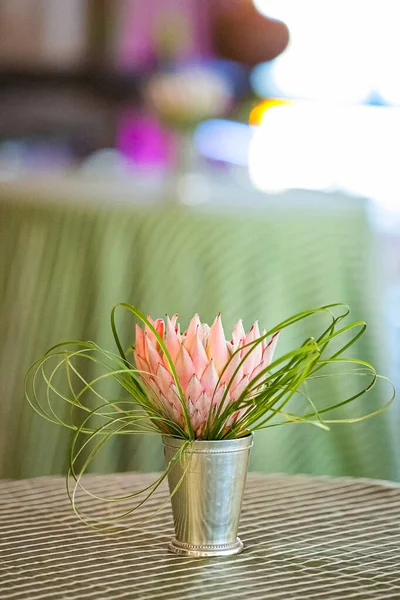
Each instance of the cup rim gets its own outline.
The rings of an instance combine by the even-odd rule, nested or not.
[[[253,433],[249,432],[248,434],[239,438],[224,440],[205,440],[197,439],[191,442],[187,449],[185,451],[189,453],[209,453],[234,452],[247,450],[253,446]],[[162,439],[164,447],[167,447],[179,449],[190,440],[179,438],[173,436],[163,435]]]

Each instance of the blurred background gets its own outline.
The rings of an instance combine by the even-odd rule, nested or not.
[[[65,473],[71,434],[37,418],[24,397],[24,376],[29,366],[51,346],[65,339],[91,340],[114,350],[108,314],[116,302],[129,302],[155,317],[178,312],[183,326],[196,311],[208,323],[221,310],[226,333],[240,317],[248,328],[256,318],[267,328],[301,310],[341,301],[350,304],[354,320],[365,319],[370,327],[351,355],[371,362],[398,385],[400,377],[400,180],[397,167],[400,132],[400,39],[397,32],[397,0],[194,0],[0,0],[0,477],[13,478]],[[257,434],[251,465],[257,471],[343,475],[399,480],[399,408],[395,404],[379,417],[352,425],[334,425],[328,434],[309,425],[291,425]],[[120,438],[111,441],[90,467],[93,471],[158,470],[164,462],[157,438]],[[391,392],[383,384],[340,415],[347,419],[381,406]],[[343,377],[326,380],[318,389],[321,401],[336,402],[352,393],[351,383]],[[309,336],[307,322],[280,341],[280,352]],[[133,342],[133,322],[121,317],[120,325],[126,345]]]

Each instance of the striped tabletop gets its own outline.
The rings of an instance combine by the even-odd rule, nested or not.
[[[173,529],[166,487],[160,488],[146,504],[126,518],[117,533],[110,535],[91,529],[76,518],[67,499],[63,479],[54,477],[0,482],[0,600],[117,599],[208,599],[229,600],[236,598],[296,600],[323,599],[400,599],[400,485],[349,478],[337,479],[303,476],[267,475],[249,475],[239,535],[245,543],[245,552],[239,556],[220,559],[188,559],[168,553],[167,548]],[[125,494],[141,489],[153,480],[154,475],[121,474],[108,476],[87,476],[84,482],[94,496],[85,496],[80,505],[91,518],[101,517],[104,522],[111,523],[119,505],[98,500],[95,496]]]

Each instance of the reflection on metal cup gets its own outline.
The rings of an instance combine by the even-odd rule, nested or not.
[[[243,495],[246,479],[250,450],[253,444],[253,434],[241,438],[230,440],[203,440],[189,441],[163,435],[164,450],[167,464],[176,459],[170,468],[168,477],[175,529],[175,536],[170,545],[170,551],[194,557],[217,556],[226,556],[236,554],[243,550],[243,545],[237,535]]]

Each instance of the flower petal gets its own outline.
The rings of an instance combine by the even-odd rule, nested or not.
[[[248,346],[243,348],[241,352],[241,357],[243,358],[247,357],[243,364],[243,370],[246,375],[252,372],[256,365],[254,353],[256,351],[252,349],[252,346]],[[250,329],[244,340],[243,347],[250,343],[254,341],[255,337],[255,324]]]
[[[217,372],[219,375],[229,359],[229,354],[226,342],[220,314],[216,318],[210,329],[207,346],[207,354],[209,358],[213,360]]]
[[[207,423],[210,406],[210,399],[207,394],[203,392],[194,404],[190,403],[189,410],[192,425],[196,435],[196,437],[201,437],[204,432]]]
[[[166,334],[166,346],[169,353],[174,364],[177,358],[181,345],[180,339],[176,331],[176,322],[178,315],[174,315],[171,320],[167,315]],[[164,356],[164,362],[165,366],[169,369],[168,362]]]
[[[177,334],[179,335],[179,332],[180,326],[178,322],[177,323],[178,315],[176,312],[171,318],[171,323]],[[167,316],[168,318],[168,315]]]
[[[248,356],[243,364],[243,370],[246,375],[252,373],[255,368],[260,362],[262,359],[262,342],[260,341],[257,345],[249,346],[240,353],[242,357]],[[244,341],[244,345],[248,344],[255,341],[260,338],[260,333],[257,320],[251,328]]]
[[[144,330],[145,336],[146,334],[153,343],[154,344],[156,344],[156,340],[157,341],[153,332],[147,324],[145,324]],[[150,315],[146,315],[148,320],[155,329],[156,327],[156,321],[154,321]]]
[[[135,353],[136,353],[143,358],[145,355],[145,342],[144,333],[140,326],[137,323],[135,329],[136,330],[136,334]]]
[[[231,393],[231,397],[233,401],[239,400],[238,399],[248,384],[249,382],[249,378],[246,374],[242,379],[232,391]]]
[[[200,339],[197,335],[189,351],[191,357],[194,365],[196,376],[200,379],[209,363],[209,360],[203,345]]]
[[[261,361],[262,357],[262,341],[260,341],[260,343],[254,347],[254,349],[252,352],[254,362],[254,366],[256,366]],[[260,338],[261,336],[258,324],[258,321],[256,321],[253,326],[254,330],[253,331],[253,339],[254,341]]]
[[[167,397],[172,409],[174,417],[177,423],[181,425],[183,424],[183,412],[182,403],[179,397],[178,391],[174,383],[169,389]]]
[[[269,366],[272,361],[274,353],[278,340],[279,336],[279,332],[274,335],[266,346],[263,351],[262,358],[260,362],[255,368],[249,377],[249,381],[253,380],[257,376]],[[268,373],[265,373],[255,384],[254,390],[263,384]]]
[[[212,360],[211,360],[208,365],[203,374],[201,378],[201,384],[203,387],[205,393],[210,397],[210,401],[215,391],[218,381],[218,375]]]
[[[155,321],[155,325],[154,325],[157,332],[161,339],[164,340],[165,326],[164,320],[160,318]]]
[[[162,393],[166,396],[168,396],[168,392],[170,388],[174,381],[172,376],[170,372],[159,362],[157,369],[156,381]]]
[[[209,325],[205,323],[201,323],[198,330],[198,336],[204,347],[206,349],[207,346],[210,329]]]
[[[219,386],[216,392],[215,393],[213,400],[213,406],[218,407],[220,404],[225,393],[226,389],[226,385],[224,384],[220,386]],[[225,399],[224,403],[225,407],[226,405],[229,401],[229,393],[228,393]]]
[[[278,332],[274,334],[269,342],[263,352],[262,359],[263,368],[265,368],[269,366],[273,360],[274,353],[279,339],[280,332]]]
[[[251,381],[257,376],[266,368],[263,363],[262,361],[261,361],[258,366],[255,367],[255,368],[249,376],[249,381]],[[254,390],[258,389],[258,387],[262,385],[264,380],[267,375],[268,374],[265,374],[257,380],[254,385]]]
[[[267,345],[267,338],[265,337],[267,332],[266,331],[264,328],[261,333],[261,337],[262,335],[264,338],[262,342],[262,350],[263,352]]]
[[[221,382],[225,383],[228,385],[235,372],[239,365],[242,359],[241,352],[237,352],[230,361],[225,371],[222,375]],[[231,391],[243,377],[243,366],[241,366],[235,376],[229,389]]]
[[[203,422],[201,414],[197,408],[196,404],[189,402],[188,410],[190,418],[191,423],[195,433],[196,437],[200,437],[202,432]]]
[[[191,346],[196,342],[198,328],[201,324],[200,322],[199,315],[196,313],[190,322],[185,338],[183,343],[190,354]]]
[[[202,418],[204,425],[206,425],[210,408],[211,402],[209,397],[204,391],[199,397],[196,403],[196,407]]]
[[[203,391],[203,387],[197,377],[193,375],[185,389],[185,395],[187,402],[191,401],[195,403]]]
[[[134,355],[136,366],[139,371],[143,371],[145,373],[150,374],[151,372],[150,366],[148,365],[147,361],[140,356],[140,355],[135,352],[135,355]]]
[[[194,366],[189,354],[185,347],[182,344],[176,359],[175,366],[178,377],[179,382],[183,390],[185,390],[190,380],[195,373]]]
[[[235,350],[239,347],[240,343],[241,340],[245,338],[246,334],[244,329],[242,320],[240,319],[236,324],[233,329],[232,336],[233,345]]]
[[[160,355],[157,351],[155,345],[149,336],[145,332],[145,357],[148,364],[152,373],[156,375],[157,371],[158,365],[162,360]]]

